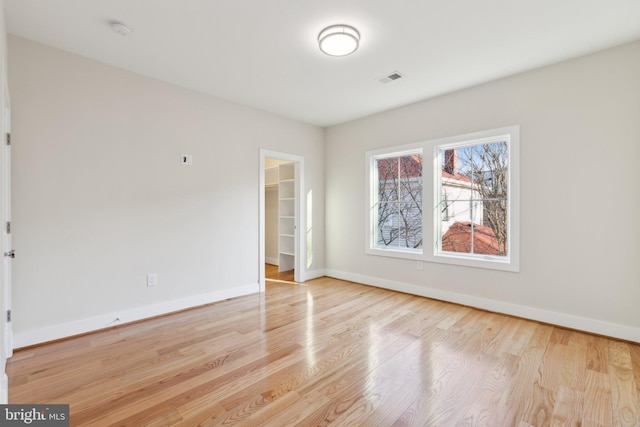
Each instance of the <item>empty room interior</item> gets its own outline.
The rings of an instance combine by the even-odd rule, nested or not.
[[[0,134],[0,225],[1,245],[0,405],[7,405],[2,423],[39,405],[68,405],[67,423],[80,426],[315,425],[352,426],[640,426],[640,166],[640,4],[637,0],[516,2],[505,0],[435,2],[240,0],[0,0]]]

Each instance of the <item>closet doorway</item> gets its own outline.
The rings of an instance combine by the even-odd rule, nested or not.
[[[302,254],[305,253],[299,230],[303,229],[302,220],[304,216],[302,198],[303,157],[261,150],[261,187],[260,218],[261,222],[260,233],[260,290],[264,292],[264,283],[266,278],[288,281],[303,282]]]

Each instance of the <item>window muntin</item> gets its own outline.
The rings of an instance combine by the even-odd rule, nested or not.
[[[423,224],[422,193],[422,150],[415,150],[408,152],[385,154],[371,157],[371,168],[373,173],[372,186],[371,226],[373,236],[370,247],[376,249],[405,251],[421,253],[423,241],[422,228]]]

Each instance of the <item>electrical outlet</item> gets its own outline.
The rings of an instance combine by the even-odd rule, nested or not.
[[[417,262],[416,266],[417,270],[423,270],[424,268],[424,266],[423,261],[417,261]]]
[[[157,274],[153,273],[147,275],[147,285],[148,287],[152,287],[157,285]]]

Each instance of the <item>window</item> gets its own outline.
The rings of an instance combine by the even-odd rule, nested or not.
[[[382,251],[421,254],[423,243],[423,204],[422,177],[423,171],[421,150],[411,150],[400,152],[386,153],[369,156],[371,180],[371,193],[369,209],[369,219],[371,239],[369,249]]]
[[[505,137],[495,140],[438,146],[438,164],[437,169],[441,171],[437,184],[436,194],[439,196],[436,209],[437,235],[436,249],[438,254],[476,255],[491,256],[504,259],[508,254],[508,199],[509,177],[509,142]]]
[[[367,253],[372,254],[519,272],[519,128],[514,126],[399,147],[367,153],[370,193],[367,206],[369,220],[367,224],[369,236]],[[423,175],[423,153],[433,153],[427,156]]]

